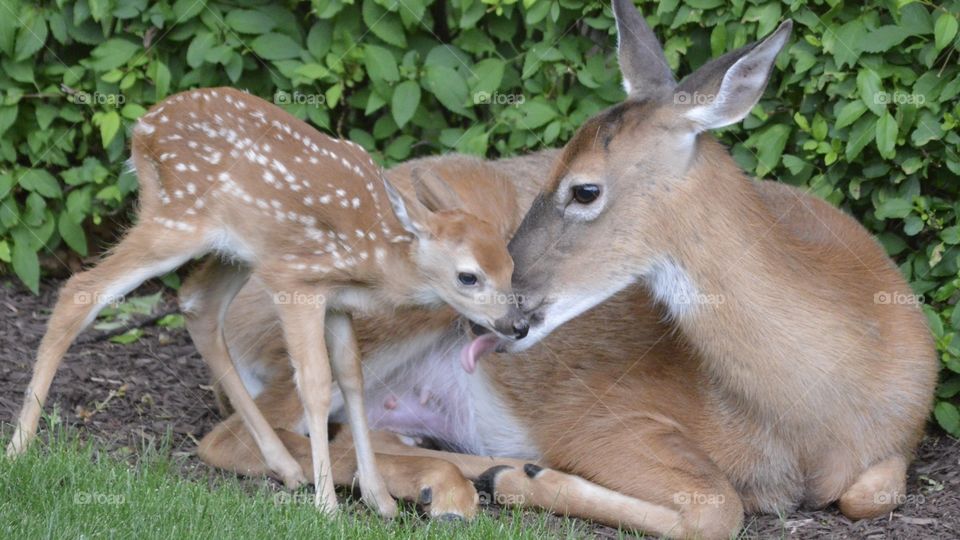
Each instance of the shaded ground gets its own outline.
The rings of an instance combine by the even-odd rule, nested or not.
[[[119,453],[133,453],[171,432],[174,454],[183,458],[183,474],[212,478],[222,474],[203,465],[195,456],[196,442],[219,420],[206,372],[185,331],[146,326],[144,336],[135,344],[121,345],[109,342],[104,334],[89,330],[72,349],[54,382],[46,413],[56,410],[64,424],[80,429],[84,436],[93,438]],[[960,538],[960,442],[933,430],[926,438],[909,472],[909,494],[900,508],[889,516],[869,521],[851,522],[831,508],[824,511],[799,511],[786,516],[748,516],[744,538],[945,538]],[[0,283],[0,415],[4,435],[10,436],[10,422],[21,406],[21,396],[28,382],[34,356],[54,301],[57,283],[45,283],[38,298],[17,285],[5,280]],[[616,530],[584,523],[581,529],[587,536],[618,537]],[[173,309],[172,299],[166,299],[163,307]]]

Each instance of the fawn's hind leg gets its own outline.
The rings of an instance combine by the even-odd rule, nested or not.
[[[364,386],[359,349],[353,327],[352,319],[348,314],[332,311],[327,314],[325,329],[327,345],[335,377],[343,394],[349,422],[354,435],[359,481],[363,500],[385,517],[395,517],[398,507],[390,494],[378,469],[370,440],[370,434],[363,399]]]
[[[39,347],[31,381],[27,389],[24,402],[13,437],[7,448],[7,456],[16,456],[23,452],[35,436],[41,413],[53,378],[66,352],[79,333],[93,321],[102,308],[131,291],[147,280],[175,269],[191,258],[204,252],[206,247],[201,235],[171,230],[146,221],[135,226],[105,259],[92,268],[72,276],[60,290],[57,302],[47,324],[47,329]]]
[[[191,275],[180,291],[181,305],[187,318],[187,328],[200,354],[210,368],[214,384],[219,383],[234,410],[239,413],[251,433],[267,467],[292,490],[307,481],[300,466],[287,450],[249,394],[238,373],[224,337],[224,320],[232,300],[246,282],[250,273],[248,267],[226,263],[214,257],[207,261],[201,269]]]
[[[866,519],[876,517],[887,513],[899,506],[901,497],[906,492],[906,477],[907,461],[901,456],[894,456],[871,466],[864,470],[851,486],[842,494],[838,502],[841,512],[850,519]]]

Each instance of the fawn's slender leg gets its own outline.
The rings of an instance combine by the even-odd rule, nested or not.
[[[338,509],[331,470],[328,435],[328,420],[332,386],[332,375],[324,335],[326,302],[323,290],[314,289],[313,302],[306,303],[296,301],[277,304],[291,361],[294,368],[294,379],[305,411],[312,453],[313,478],[316,489],[315,504],[328,512],[334,512]],[[297,288],[292,287],[284,291],[292,294]],[[285,290],[274,287],[273,292]]]
[[[287,450],[249,394],[239,375],[226,343],[224,332],[224,320],[232,300],[246,282],[250,274],[249,267],[226,263],[214,257],[207,262],[202,269],[192,274],[181,290],[180,295],[187,321],[187,328],[199,352],[211,370],[214,383],[220,384],[234,410],[239,413],[254,439],[267,467],[292,490],[307,481],[300,466]]]
[[[108,256],[92,268],[71,277],[61,289],[57,302],[47,324],[47,329],[39,348],[31,382],[27,388],[24,402],[13,437],[7,448],[7,456],[20,455],[36,435],[39,419],[54,376],[66,352],[79,333],[91,323],[102,308],[131,291],[148,279],[175,269],[188,260],[207,250],[200,234],[187,235],[142,222],[132,229]]]
[[[342,312],[330,311],[327,315],[325,327],[328,348],[334,373],[343,394],[350,426],[354,434],[359,480],[363,500],[385,517],[395,517],[397,510],[396,503],[391,496],[378,469],[370,440],[370,435],[363,400],[364,385],[359,350],[350,315]]]

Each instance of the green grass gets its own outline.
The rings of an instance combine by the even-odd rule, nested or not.
[[[45,538],[253,538],[265,537],[338,538],[513,538],[574,537],[590,532],[585,524],[522,511],[503,511],[497,518],[485,513],[470,523],[435,522],[418,516],[408,504],[396,520],[383,521],[355,502],[344,505],[341,514],[334,518],[322,516],[310,505],[311,493],[278,491],[267,482],[246,481],[230,476],[184,473],[184,468],[166,449],[146,448],[127,461],[98,449],[94,444],[80,442],[76,433],[57,431],[50,436],[48,441],[35,443],[28,453],[13,461],[0,456],[0,537],[22,539]]]

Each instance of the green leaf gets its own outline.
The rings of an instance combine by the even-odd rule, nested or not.
[[[296,74],[310,80],[316,80],[324,77],[329,74],[329,70],[325,67],[319,64],[311,62],[303,65],[295,70]]]
[[[940,238],[946,243],[954,245],[960,243],[960,226],[953,225],[955,226],[948,227],[941,231]]]
[[[325,54],[329,51],[332,41],[332,30],[329,21],[322,20],[315,23],[311,28],[308,34],[306,43],[309,51],[314,58],[319,59],[323,58]]]
[[[362,17],[365,24],[372,33],[387,43],[402,48],[406,48],[407,44],[406,37],[402,22],[396,14],[388,11],[373,0],[364,0],[362,8]]]
[[[956,14],[947,12],[940,15],[937,20],[934,27],[935,45],[938,51],[947,47],[953,40],[957,34],[958,30],[958,23]]]
[[[56,179],[48,171],[41,169],[29,169],[20,177],[19,184],[26,190],[37,193],[47,198],[60,198],[62,193],[60,186]]]
[[[173,11],[176,18],[173,24],[175,25],[195,17],[203,11],[206,6],[206,0],[177,0],[173,6]]]
[[[892,198],[884,201],[878,205],[875,211],[875,215],[877,219],[883,220],[891,218],[904,218],[913,211],[913,205],[911,201],[901,198]]]
[[[392,53],[388,50],[380,46],[367,44],[364,48],[364,59],[367,72],[371,78],[375,81],[396,82],[399,78],[399,72],[396,61]]]
[[[281,60],[295,58],[299,58],[302,48],[298,43],[288,36],[284,34],[276,33],[271,32],[257,37],[250,45],[253,51],[262,58],[269,60]]]
[[[85,234],[82,226],[73,221],[67,211],[60,214],[58,222],[58,232],[70,248],[82,256],[87,256],[87,243]]]
[[[876,53],[886,51],[903,42],[910,34],[907,30],[899,26],[893,25],[886,25],[878,28],[870,32],[867,38],[852,46],[859,46],[860,50],[864,52]]]
[[[852,101],[844,106],[837,115],[835,126],[838,129],[845,127],[852,124],[862,116],[867,109],[866,105],[860,100]]]
[[[757,151],[757,155],[759,163],[757,170],[758,176],[763,176],[774,170],[779,163],[782,154],[790,134],[790,126],[783,124],[774,124],[763,130],[762,135],[758,136]]]
[[[881,80],[878,74],[873,69],[861,69],[857,75],[857,86],[860,97],[866,107],[879,117],[886,111],[886,101],[882,93]]]
[[[454,69],[441,65],[427,66],[425,81],[425,85],[430,92],[435,95],[442,105],[451,111],[466,114],[465,105],[468,99],[469,92],[466,83],[461,75]]]
[[[136,342],[143,336],[144,332],[141,328],[133,328],[121,334],[110,338],[111,343],[124,344],[128,344]]]
[[[414,115],[419,104],[421,96],[420,86],[415,81],[404,81],[395,87],[391,100],[391,113],[396,124],[402,128]]]
[[[950,433],[956,435],[960,430],[960,412],[955,405],[945,401],[941,401],[936,404],[934,411],[934,415],[941,427]]]
[[[163,62],[155,61],[153,65],[155,70],[154,81],[155,89],[156,91],[154,99],[158,102],[167,96],[169,93],[171,78],[171,74],[167,66]]]
[[[491,95],[499,89],[504,75],[505,63],[502,59],[490,58],[481,61],[474,65],[471,75],[472,89],[474,95],[481,93],[487,95]]]
[[[2,172],[0,175],[0,200],[3,200],[11,190],[14,184],[14,179],[12,174],[8,172]]]
[[[522,129],[529,130],[534,130],[546,124],[556,118],[558,113],[554,106],[539,99],[524,102],[517,109],[523,114],[518,124]]]
[[[16,238],[14,244],[11,255],[13,269],[18,278],[36,295],[39,291],[39,277],[40,273],[39,260],[36,252],[30,244],[31,243],[20,238]]]
[[[871,115],[861,117],[853,126],[849,134],[845,151],[845,156],[848,161],[852,161],[867,145],[875,139],[875,132],[876,118]]]
[[[94,69],[100,71],[110,71],[126,64],[134,55],[140,49],[140,45],[131,42],[124,39],[116,38],[106,41],[91,51],[91,60],[88,61],[89,66]]]
[[[31,57],[44,46],[48,33],[46,22],[41,12],[34,10],[27,20],[25,25],[21,27],[17,34],[15,50],[14,56],[16,61],[22,61]],[[11,17],[8,6],[4,13],[0,14],[4,17]]]
[[[116,111],[109,111],[100,116],[100,130],[103,146],[108,147],[116,135],[119,130],[121,121],[120,116]]]
[[[207,53],[214,47],[216,40],[214,36],[209,32],[201,32],[196,35],[188,47],[186,53],[186,60],[188,65],[193,68],[198,68],[204,63]]]
[[[239,33],[248,34],[264,34],[274,29],[276,22],[270,17],[262,12],[254,10],[248,10],[236,9],[228,12],[225,18],[226,24]]]
[[[895,147],[898,133],[898,126],[896,121],[889,112],[885,112],[877,122],[876,129],[876,141],[879,152],[886,159],[891,159],[895,157],[896,153]]]
[[[824,35],[824,49],[832,53],[837,64],[841,69],[846,65],[853,66],[856,62],[860,55],[860,50],[856,44],[862,43],[868,39],[866,28],[860,18],[857,18],[844,24],[834,32],[829,32]]]

